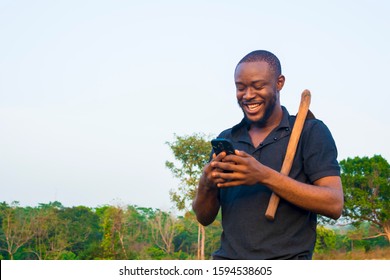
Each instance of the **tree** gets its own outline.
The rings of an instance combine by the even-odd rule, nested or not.
[[[345,202],[343,216],[354,223],[355,226],[359,226],[362,222],[367,221],[371,223],[377,231],[375,235],[369,237],[386,236],[388,241],[390,241],[390,165],[381,155],[376,155],[370,158],[368,157],[361,157],[349,158],[340,162],[342,172],[341,176],[344,190]]]
[[[315,253],[323,253],[331,251],[336,249],[336,233],[331,229],[327,228],[323,226],[319,226],[318,228],[317,226],[317,238],[315,246]]]
[[[188,211],[190,208],[190,204],[195,197],[198,184],[204,167],[207,163],[209,161],[211,148],[209,140],[207,138],[204,134],[195,134],[188,136],[179,136],[175,135],[175,142],[167,142],[174,155],[176,162],[166,161],[165,166],[173,172],[174,177],[179,179],[180,181],[177,191],[170,190],[170,195],[171,199],[175,204],[178,210],[184,210]],[[198,259],[204,259],[205,230],[201,224],[198,224]]]
[[[73,258],[76,256],[74,252],[70,251],[72,246],[80,242],[85,241],[87,234],[81,233],[87,226],[85,222],[79,223],[84,226],[80,228],[75,227],[70,219],[73,214],[69,215],[66,214],[67,209],[60,202],[56,201],[46,204],[40,203],[38,207],[34,209],[35,214],[31,224],[33,233],[32,241],[29,247],[29,251],[35,255],[39,260],[56,260]]]
[[[174,249],[174,238],[177,234],[175,227],[177,223],[175,217],[169,213],[167,213],[160,211],[156,211],[154,218],[150,220],[150,226],[152,238],[155,245],[159,248],[164,251],[165,254],[169,256],[173,253]]]
[[[18,202],[14,202],[9,206],[3,203],[2,205],[0,214],[2,218],[2,234],[0,235],[0,239],[5,246],[0,248],[0,250],[5,251],[8,253],[10,259],[13,260],[15,253],[33,237],[33,234],[31,226],[31,212],[24,208],[20,207]]]
[[[93,259],[97,257],[96,252],[102,239],[102,235],[99,224],[99,218],[97,214],[90,208],[83,206],[76,206],[69,208],[65,208],[58,213],[60,220],[69,221],[67,228],[68,233],[66,237],[70,245],[68,248],[68,250],[76,255],[78,259]]]
[[[177,235],[175,236],[174,241],[175,250],[183,252],[187,255],[186,259],[191,258],[195,258],[198,256],[194,256],[193,252],[196,252],[197,248],[198,240],[198,224],[199,224],[193,211],[189,211],[184,214],[184,216],[178,216]]]
[[[110,206],[105,208],[103,215],[102,225],[103,231],[103,239],[101,244],[103,251],[103,257],[106,259],[128,259],[127,251],[125,245],[125,241],[126,229],[123,209],[119,207]]]
[[[191,201],[194,199],[199,181],[201,175],[204,167],[209,160],[211,148],[210,143],[203,134],[194,134],[189,136],[179,136],[175,135],[176,140],[173,142],[167,142],[174,155],[177,166],[174,162],[168,161],[165,162],[166,167],[171,170],[175,178],[179,179],[180,183],[177,191],[170,190],[171,200],[175,203],[178,210],[189,210]]]
[[[154,213],[152,209],[148,208],[132,206],[128,206],[125,215],[125,222],[127,230],[126,245],[129,250],[129,254],[130,258],[134,259],[144,257],[140,255],[148,246],[150,242],[150,234],[148,226],[149,217],[151,217]]]

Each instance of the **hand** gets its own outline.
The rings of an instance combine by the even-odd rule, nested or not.
[[[263,165],[259,162],[252,156],[242,151],[236,150],[234,155],[230,155],[223,157],[221,161],[212,161],[210,164],[213,169],[211,176],[216,182],[218,178],[217,187],[232,187],[242,185],[254,185],[262,182],[267,175],[267,171],[269,168]],[[227,173],[222,171],[232,171],[232,173]]]
[[[201,176],[199,185],[202,186],[206,187],[208,189],[216,188],[218,184],[226,182],[225,181],[225,179],[218,177],[220,176],[215,176],[216,173],[223,173],[223,170],[217,167],[214,167],[213,164],[215,162],[222,162],[223,160],[226,156],[226,152],[221,152],[219,155],[213,154],[213,158],[211,162],[204,167],[202,176]]]

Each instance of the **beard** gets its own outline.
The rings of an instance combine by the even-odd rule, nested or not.
[[[258,127],[262,127],[266,126],[267,122],[272,114],[276,105],[277,99],[277,94],[273,95],[272,99],[270,99],[269,103],[265,106],[264,113],[261,118],[257,120],[253,120],[249,119],[245,112],[245,109],[244,111],[243,106],[239,100],[238,103],[239,106],[242,110],[244,114],[244,119],[249,127],[253,125]]]

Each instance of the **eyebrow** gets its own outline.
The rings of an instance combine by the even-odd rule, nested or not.
[[[264,84],[268,82],[264,80],[254,80],[256,81],[252,81],[251,84],[260,83]]]
[[[268,82],[264,80],[263,80],[260,79],[260,80],[251,81],[251,84],[261,83],[264,84]],[[239,81],[235,81],[235,84],[245,84],[243,82]]]

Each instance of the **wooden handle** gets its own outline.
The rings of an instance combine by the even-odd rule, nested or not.
[[[301,97],[300,105],[288,144],[285,157],[283,163],[280,173],[287,176],[289,175],[293,162],[298,144],[300,137],[304,124],[309,108],[311,99],[311,95],[310,91],[306,89],[302,92]],[[275,214],[280,200],[279,196],[274,193],[272,193],[265,215],[268,220],[273,221],[275,217]]]

